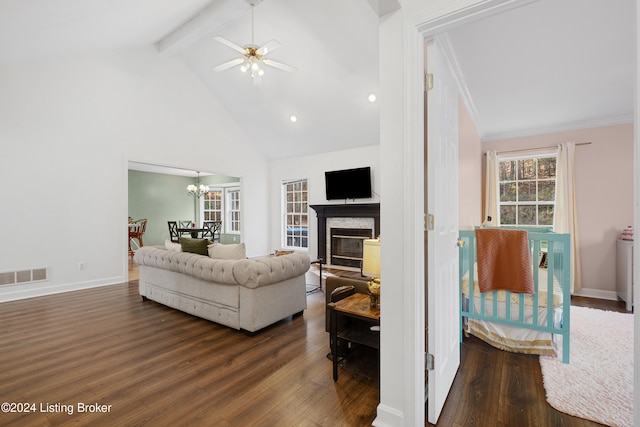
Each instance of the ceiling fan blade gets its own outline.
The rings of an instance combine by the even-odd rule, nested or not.
[[[242,64],[245,60],[245,58],[239,58],[232,60],[219,65],[213,68],[213,70],[218,72],[223,71],[232,67],[238,65]]]
[[[256,50],[257,55],[265,55],[271,52],[281,45],[280,44],[279,42],[275,40],[271,40]]]
[[[269,66],[280,69],[284,71],[291,72],[292,72],[298,69],[297,68],[280,62],[265,58],[265,59],[262,60],[263,63]]]
[[[214,39],[227,46],[235,50],[244,55],[246,52],[244,48],[236,44],[236,43],[232,42],[225,38],[221,36],[215,36]]]

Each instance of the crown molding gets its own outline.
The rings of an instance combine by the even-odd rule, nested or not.
[[[482,135],[482,125],[476,108],[462,71],[447,33],[443,33],[433,37],[439,48],[446,64],[455,82],[458,89],[458,93],[464,104],[478,134]]]
[[[563,132],[602,127],[633,123],[634,121],[633,114],[603,119],[592,120],[573,122],[555,126],[527,129],[509,132],[504,132],[488,133],[484,135],[481,134],[481,141],[486,142],[523,137]]]

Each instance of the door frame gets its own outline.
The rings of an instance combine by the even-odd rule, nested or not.
[[[403,221],[405,238],[402,243],[403,262],[401,275],[407,284],[403,297],[403,325],[405,334],[402,352],[404,359],[401,384],[390,379],[391,375],[385,373],[385,360],[392,360],[397,354],[394,349],[384,345],[386,333],[381,332],[381,401],[374,425],[393,425],[399,423],[406,425],[425,425],[424,389],[425,309],[425,294],[424,206],[425,188],[423,180],[425,175],[423,142],[424,138],[423,76],[424,68],[424,39],[446,31],[454,27],[465,24],[530,3],[538,0],[490,0],[446,14],[437,15],[432,6],[423,6],[421,10],[414,10],[415,6],[404,6],[406,12],[400,11],[404,19],[401,38],[403,46],[402,56],[405,82],[402,86],[402,104],[406,108],[402,125],[402,156],[404,163],[403,182],[408,185],[404,190]],[[400,384],[404,397],[401,407],[387,404],[387,397],[399,392]],[[394,270],[383,259],[382,269]],[[381,147],[382,156],[387,151]],[[382,212],[387,210],[381,205]],[[388,400],[395,403],[393,398]]]

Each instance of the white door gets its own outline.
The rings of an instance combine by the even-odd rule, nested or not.
[[[458,96],[455,83],[438,48],[437,37],[427,43],[427,72],[433,76],[433,88],[427,93],[427,139],[426,143],[427,213],[427,309],[428,351],[434,358],[434,367],[428,373],[428,422],[435,424],[441,412],[460,363],[460,335],[458,250],[457,246],[458,234]]]

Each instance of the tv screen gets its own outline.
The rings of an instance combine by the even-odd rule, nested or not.
[[[354,169],[330,171],[325,172],[326,196],[327,200],[367,198],[371,198],[371,182],[370,167],[364,167]]]

